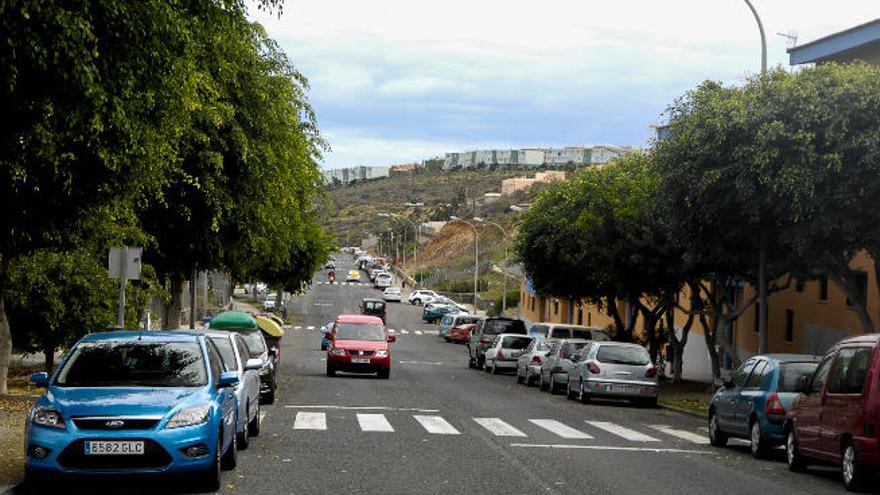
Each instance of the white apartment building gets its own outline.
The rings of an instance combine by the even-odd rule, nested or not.
[[[351,183],[357,181],[365,180],[389,176],[390,167],[384,167],[359,166],[355,167],[327,170],[323,171],[322,173],[328,183],[332,183],[335,181],[345,184]]]
[[[541,148],[515,149],[494,149],[447,153],[444,159],[444,168],[448,170],[456,167],[467,168],[478,166],[486,167],[494,165],[501,166],[513,166],[535,168],[543,165],[555,168],[561,168],[569,165],[580,166],[603,164],[633,150],[632,148],[603,145],[596,146],[568,146],[561,148],[545,149]]]

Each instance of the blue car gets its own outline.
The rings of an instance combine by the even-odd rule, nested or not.
[[[202,489],[214,491],[220,488],[220,469],[232,469],[236,463],[236,399],[233,391],[239,379],[236,372],[225,372],[220,355],[215,345],[203,335],[181,332],[111,332],[87,335],[72,347],[52,378],[45,373],[35,373],[31,378],[32,384],[46,388],[29,412],[25,435],[26,483],[35,484],[58,475],[95,476],[137,474],[188,474]]]
[[[320,332],[321,330],[321,350],[323,351],[327,350],[332,342],[328,337],[329,333],[332,331],[334,324],[335,326],[335,321],[331,321],[325,326],[321,327]]]
[[[709,415],[709,440],[712,445],[720,447],[725,445],[730,437],[749,439],[752,455],[759,458],[765,456],[772,447],[783,444],[785,440],[784,423],[786,414],[799,394],[796,390],[800,376],[812,376],[818,364],[818,356],[787,354],[757,355],[745,361],[729,380],[716,392],[710,404]]]

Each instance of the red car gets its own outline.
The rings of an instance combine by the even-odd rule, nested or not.
[[[472,322],[471,324],[465,324],[454,327],[449,330],[448,340],[452,342],[463,343],[467,342],[469,338],[471,333],[475,326]]]
[[[377,373],[379,378],[388,379],[390,375],[391,359],[390,349],[388,344],[395,341],[395,337],[387,335],[382,319],[376,316],[360,315],[339,315],[327,336],[330,341],[327,352],[327,362],[326,375],[333,377],[337,371],[357,373]]]
[[[838,343],[826,353],[812,376],[805,377],[798,387],[803,394],[797,398],[786,419],[786,444],[788,465],[791,470],[802,470],[811,460],[841,465],[844,483],[849,491],[864,488],[870,476],[880,470],[880,387],[880,335],[874,334],[848,338]]]

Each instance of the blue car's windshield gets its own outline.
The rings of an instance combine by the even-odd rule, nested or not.
[[[102,342],[98,343],[84,343],[77,346],[72,355],[58,375],[55,385],[69,387],[117,387],[121,386],[150,387],[194,387],[207,385],[207,376],[202,351],[199,343],[115,342]]]

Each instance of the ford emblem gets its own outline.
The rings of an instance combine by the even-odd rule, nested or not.
[[[106,422],[105,425],[109,428],[115,429],[124,426],[125,422],[121,420],[112,420]]]

